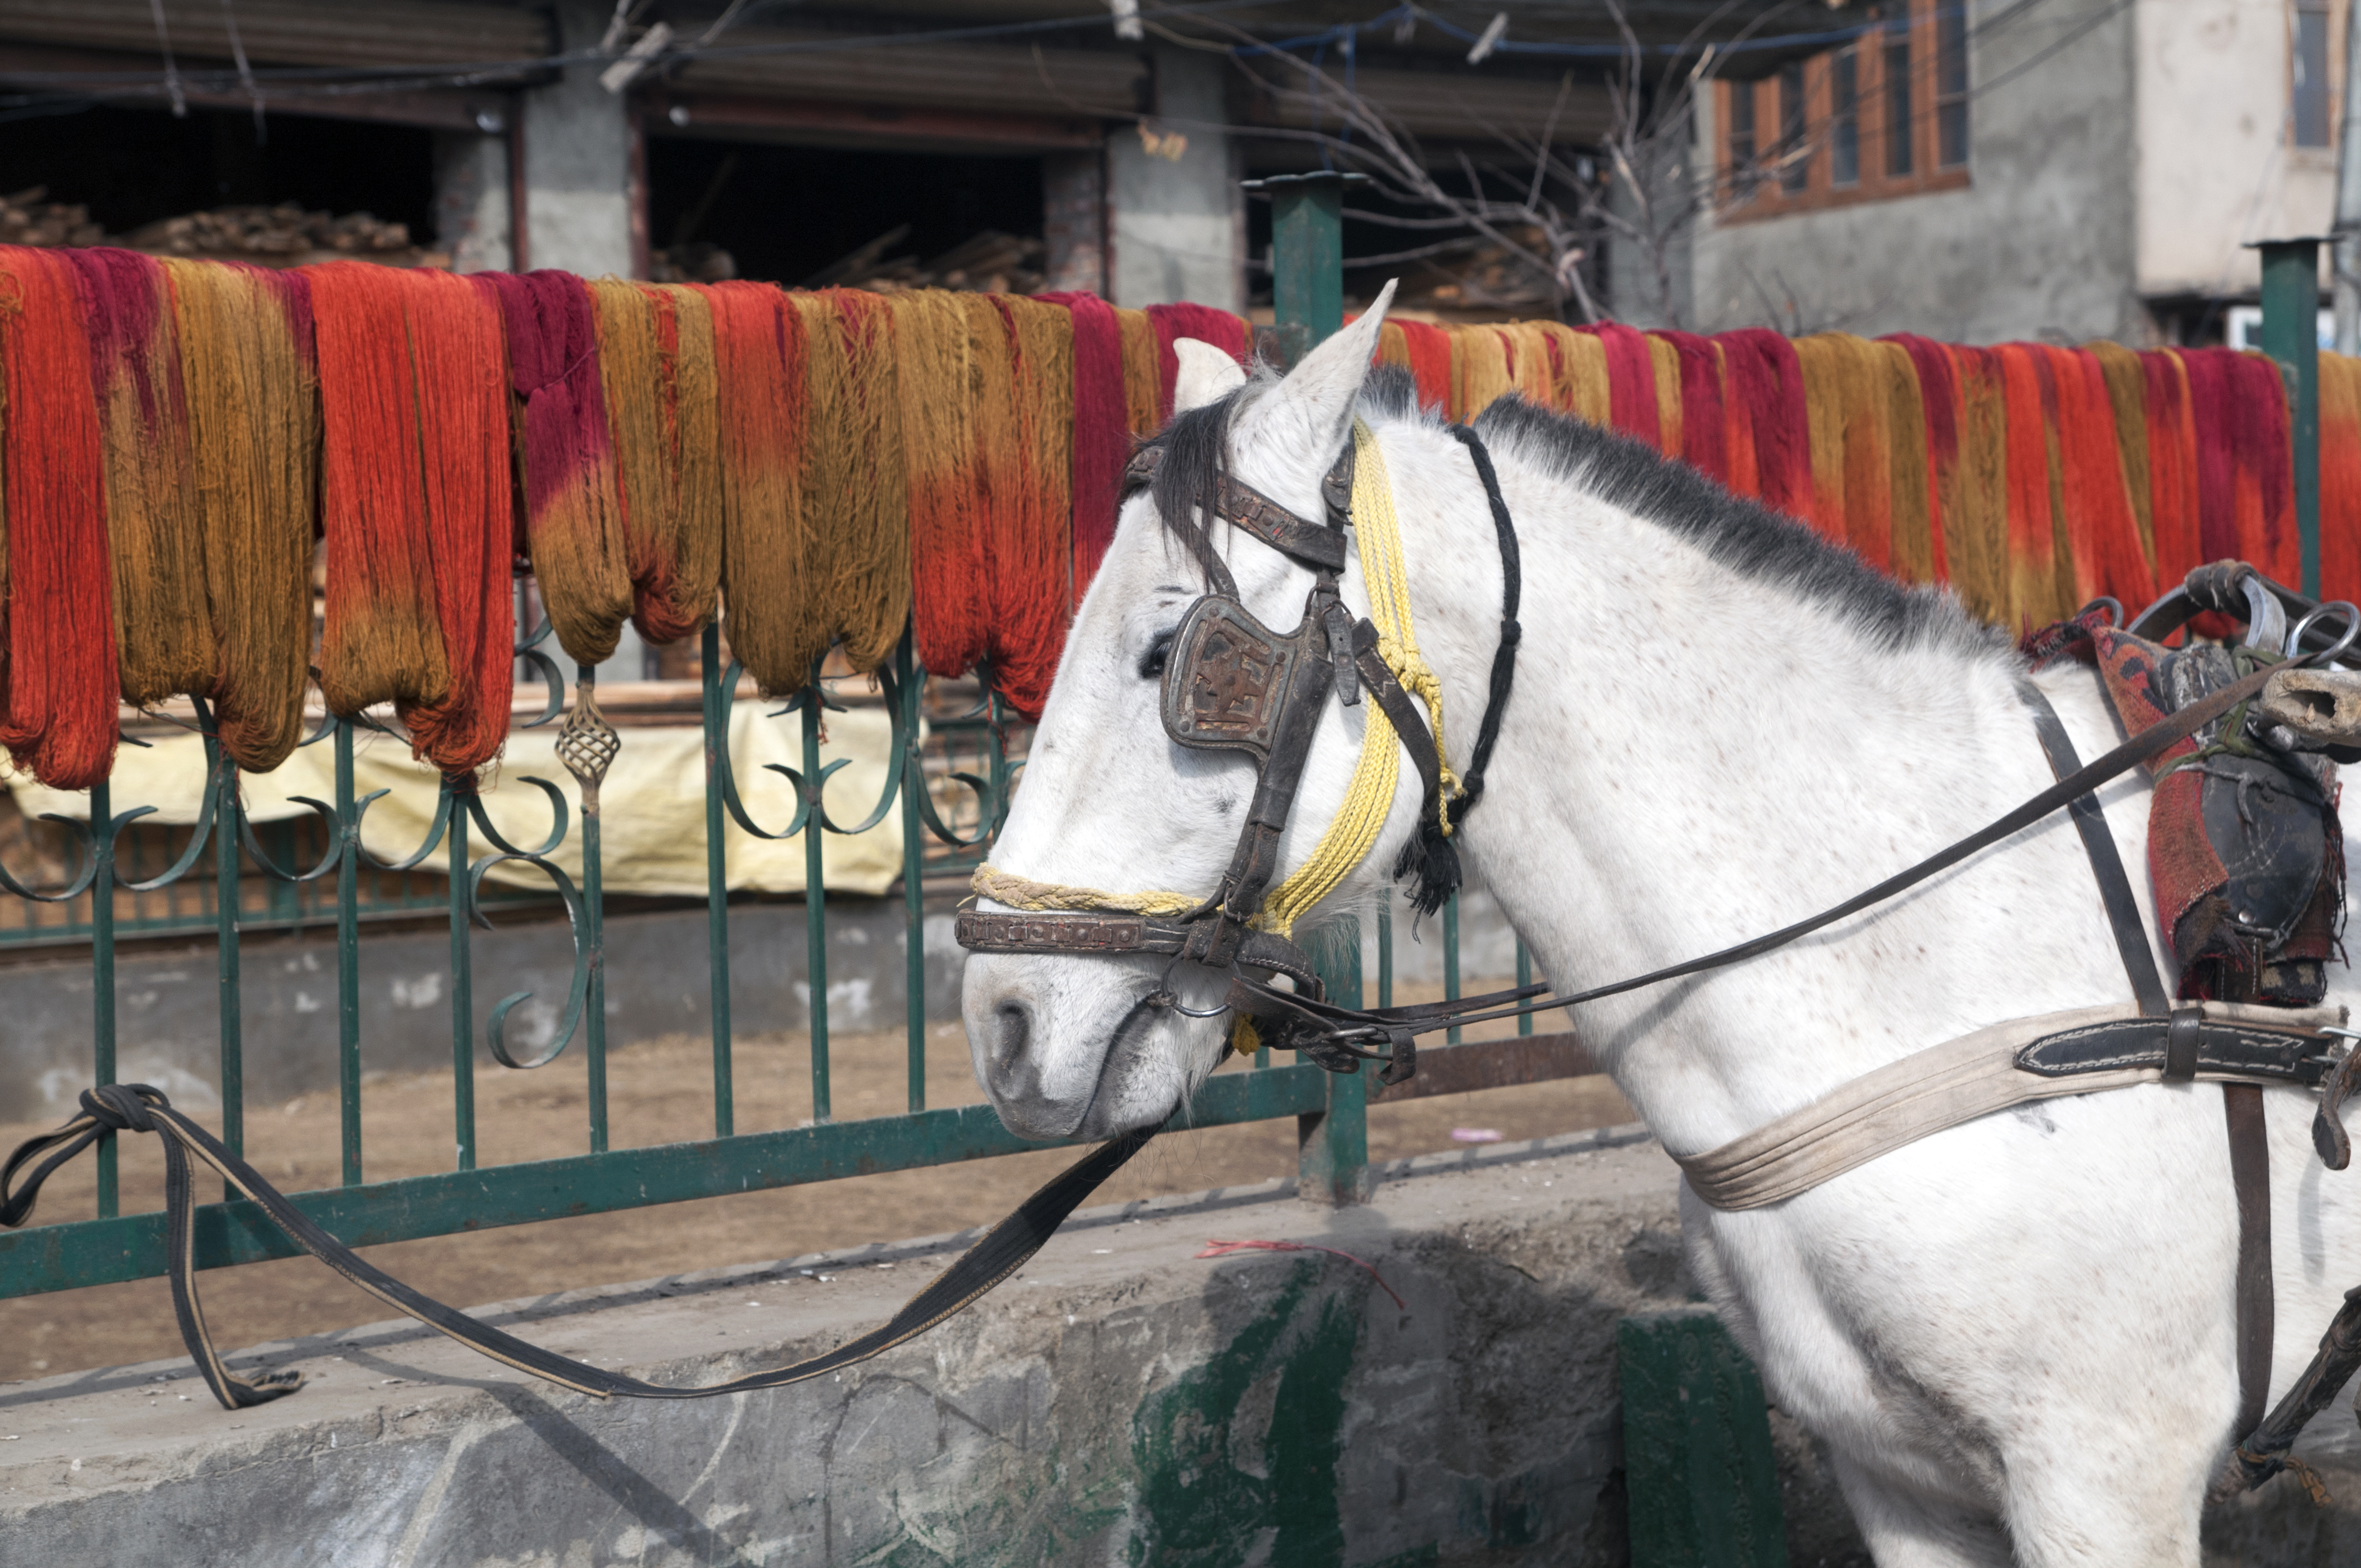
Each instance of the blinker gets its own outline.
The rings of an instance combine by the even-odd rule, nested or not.
[[[1267,764],[1296,687],[1312,677],[1312,665],[1324,666],[1328,654],[1327,635],[1314,607],[1310,606],[1296,630],[1284,635],[1272,631],[1234,599],[1212,594],[1197,600],[1176,634],[1168,659],[1161,698],[1162,718],[1167,733],[1177,743],[1195,749],[1245,751]],[[1323,693],[1306,690],[1301,696],[1315,702]]]

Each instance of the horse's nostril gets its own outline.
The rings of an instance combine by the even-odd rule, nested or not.
[[[1024,1003],[1007,1002],[1000,1004],[995,1011],[998,1028],[995,1054],[1002,1067],[1012,1066],[1023,1057],[1029,1042],[1030,1027],[1030,1009]]]

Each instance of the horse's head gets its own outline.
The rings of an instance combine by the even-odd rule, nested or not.
[[[1191,545],[1193,531],[1206,528],[1250,615],[1281,634],[1299,626],[1316,576],[1312,569],[1189,503],[1210,493],[1214,464],[1303,520],[1323,517],[1323,481],[1350,440],[1355,409],[1390,291],[1366,315],[1312,351],[1286,378],[1247,377],[1216,351],[1183,342],[1182,371],[1155,483],[1125,503],[1115,537],[1073,623],[1009,817],[991,856],[996,874],[1063,890],[1054,908],[1075,909],[1074,890],[1176,894],[1193,903],[1213,894],[1232,861],[1258,784],[1256,760],[1241,751],[1190,749],[1171,739],[1159,704],[1176,631],[1208,589],[1208,570]],[[1099,1136],[1161,1124],[1220,1061],[1233,1019],[1218,1011],[1230,971],[1157,954],[976,951],[965,970],[964,1016],[976,1071],[1005,1124],[1024,1136]],[[1325,698],[1279,850],[1277,880],[1301,864],[1347,795],[1368,705],[1347,707]],[[1408,767],[1364,876],[1387,864],[1415,828],[1420,786]],[[1355,616],[1367,613],[1356,572],[1348,568],[1344,592]],[[1014,882],[1001,887],[1009,903],[981,902],[983,911],[1014,907]]]

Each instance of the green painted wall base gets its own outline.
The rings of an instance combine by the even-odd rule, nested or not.
[[[1764,1398],[1756,1370],[1709,1308],[1694,1308],[1624,1318],[1618,1328],[1631,1568],[1786,1568],[1788,1561],[1778,1479]]]

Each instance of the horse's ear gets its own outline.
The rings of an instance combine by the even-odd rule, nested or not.
[[[1356,400],[1372,363],[1384,318],[1397,285],[1390,280],[1369,307],[1353,322],[1310,351],[1276,388],[1252,404],[1242,420],[1238,436],[1241,445],[1251,444],[1263,460],[1290,459],[1309,462],[1308,475],[1313,481],[1332,465],[1348,437]]]
[[[1246,383],[1246,372],[1233,356],[1208,342],[1180,337],[1172,345],[1178,363],[1173,401],[1176,414],[1214,402]]]

